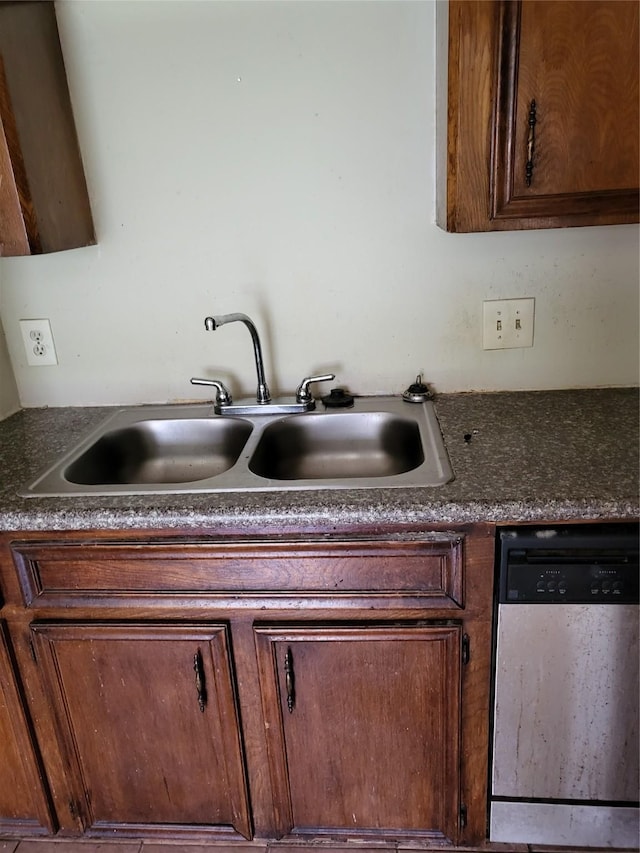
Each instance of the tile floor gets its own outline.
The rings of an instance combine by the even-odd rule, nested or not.
[[[108,841],[56,839],[0,839],[0,853],[183,853],[258,853],[301,853],[312,848],[317,853],[386,853],[417,853],[417,848],[400,846],[393,843],[370,845],[355,842],[350,845],[323,843],[305,845],[285,842],[238,844],[234,843],[213,845],[179,842],[135,841],[130,840]],[[481,848],[459,848],[441,847],[443,853],[503,853],[598,853],[599,848],[582,849],[571,847],[550,847],[546,846],[494,844]],[[609,847],[606,853],[617,853]],[[634,853],[626,849],[625,853]]]

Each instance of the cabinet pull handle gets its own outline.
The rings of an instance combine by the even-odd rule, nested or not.
[[[199,648],[193,659],[193,667],[195,674],[195,684],[200,711],[204,713],[207,700],[207,695],[204,670],[202,656]]]
[[[462,638],[462,652],[461,657],[463,665],[468,665],[470,658],[470,640],[469,635],[465,633]]]
[[[293,659],[290,646],[287,650],[284,661],[285,680],[287,696],[287,706],[289,713],[293,712],[295,705],[295,680],[293,666]]]
[[[533,171],[533,159],[535,151],[535,126],[537,122],[536,107],[536,100],[531,100],[528,118],[528,127],[529,127],[527,139],[527,160],[525,170],[525,178],[527,187],[531,187]]]

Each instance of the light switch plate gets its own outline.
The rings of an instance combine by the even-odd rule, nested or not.
[[[534,320],[535,298],[517,298],[505,300],[492,300],[483,302],[483,349],[489,349],[533,347]]]

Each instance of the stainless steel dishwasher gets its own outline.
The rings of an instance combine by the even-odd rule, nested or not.
[[[489,836],[495,842],[637,848],[639,840],[639,771],[638,706],[639,702],[638,591],[638,525],[576,525],[557,527],[526,527],[502,529],[498,543],[499,574],[498,579]]]

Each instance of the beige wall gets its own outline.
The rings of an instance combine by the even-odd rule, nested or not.
[[[5,336],[1,324],[0,327],[0,421],[19,409],[19,401],[18,392],[6,344]],[[1,298],[0,300],[0,310],[1,308]]]
[[[448,235],[435,226],[435,4],[431,2],[227,2],[176,0],[60,0],[56,4],[73,102],[99,239],[97,247],[43,257],[1,260],[2,319],[24,406],[162,401],[208,396],[188,384],[191,375],[219,376],[238,391],[255,387],[249,336],[239,325],[206,334],[201,323],[206,314],[243,311],[253,316],[262,332],[271,387],[292,390],[304,374],[332,369],[354,392],[399,392],[420,370],[439,391],[627,385],[638,383],[638,226],[466,235]],[[523,296],[537,299],[534,348],[484,352],[481,341],[482,300]],[[50,317],[60,363],[58,367],[26,367],[17,321],[22,317]]]
[[[0,421],[20,409],[18,392],[9,358],[4,335],[0,326]]]

